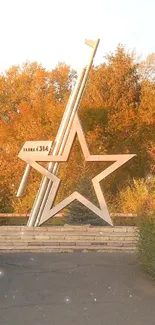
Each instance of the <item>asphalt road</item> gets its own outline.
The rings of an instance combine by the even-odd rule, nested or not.
[[[0,325],[76,325],[74,324],[84,325],[155,325],[155,284],[146,276],[141,271],[134,254],[114,253],[115,254],[103,253],[62,253],[57,254],[49,253],[45,254],[6,254],[0,255]]]

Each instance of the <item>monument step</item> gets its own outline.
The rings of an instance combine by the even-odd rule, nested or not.
[[[76,230],[72,231],[60,231],[62,232],[54,231],[43,232],[41,231],[39,232],[34,230],[34,231],[29,232],[25,231],[19,231],[1,230],[0,228],[0,237],[7,236],[20,236],[24,237],[35,236],[67,236],[65,235],[71,236],[75,235],[80,236],[101,236],[112,236],[130,236],[137,235],[137,233],[136,231],[124,232],[107,232],[99,231],[101,232],[96,231],[92,232],[86,231],[88,232],[80,232]]]
[[[111,242],[103,241],[104,242],[98,241],[100,242],[94,241],[87,241],[89,242],[83,241],[24,241],[26,242],[20,241],[6,241],[5,244],[0,244],[0,250],[4,245],[7,246],[17,246],[21,247],[26,246],[56,246],[67,246],[74,245],[72,246],[82,245],[91,246],[89,245],[98,246],[98,245],[105,246],[117,246],[121,247],[130,246],[135,246],[135,241],[115,241]]]
[[[72,234],[73,235],[63,235],[58,236],[54,235],[50,236],[41,236],[43,235],[38,236],[34,235],[35,236],[24,236],[12,235],[5,236],[7,235],[1,236],[0,234],[0,243],[5,241],[21,241],[25,242],[33,240],[36,241],[63,241],[61,240],[68,241],[76,241],[80,240],[87,241],[101,241],[99,242],[106,241],[131,241],[136,240],[136,237],[134,236],[110,236],[106,236],[102,235],[98,236],[99,235],[87,236],[83,235],[83,236],[76,235]]]
[[[104,252],[123,252],[121,251],[128,252],[135,252],[136,248],[135,246],[129,247],[120,247],[112,246],[114,247],[104,246],[67,246],[63,247],[59,246],[47,246],[37,247],[31,246],[25,247],[23,246],[19,247],[7,246],[2,246],[0,249],[0,253],[7,252],[51,252],[87,252],[91,251]]]
[[[69,225],[61,227],[60,226],[44,227],[36,227],[16,226],[1,226],[0,229],[0,233],[3,232],[8,231],[20,232],[24,232],[29,233],[34,232],[38,233],[49,232],[68,232],[72,231],[83,232],[104,232],[102,233],[111,232],[109,233],[118,232],[132,232],[137,230],[137,227],[127,226],[111,227],[107,226],[105,227],[91,226],[85,225],[87,226],[67,226]]]

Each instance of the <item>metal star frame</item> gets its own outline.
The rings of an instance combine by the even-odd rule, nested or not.
[[[39,224],[40,225],[59,212],[68,205],[75,200],[77,200],[109,224],[113,225],[100,185],[100,181],[105,178],[129,160],[135,156],[135,154],[104,155],[91,155],[89,151],[85,136],[78,116],[76,112],[74,119],[72,124],[66,144],[62,155],[51,155],[47,153],[36,153],[38,154],[23,151],[23,147],[18,156],[19,157],[42,174],[51,180],[53,184],[49,194],[43,211],[41,217]],[[41,166],[38,162],[64,162],[68,161],[71,150],[76,134],[77,134],[81,147],[86,162],[114,162],[110,166],[93,178],[92,181],[94,188],[99,203],[100,209],[92,203],[86,198],[82,195],[79,192],[75,191],[70,195],[54,207],[54,202],[58,189],[60,185],[60,179],[45,168]]]

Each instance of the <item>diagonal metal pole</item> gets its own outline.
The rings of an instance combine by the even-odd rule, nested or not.
[[[86,40],[86,44],[93,48],[90,58],[89,62],[86,69],[83,69],[77,80],[76,84],[72,92],[65,110],[62,121],[61,123],[54,143],[52,155],[61,155],[63,151],[75,114],[77,111],[80,104],[81,100],[87,81],[88,77],[93,61],[99,42],[99,38],[95,42],[93,41]],[[37,195],[33,206],[29,220],[27,225],[30,227],[33,226],[37,226],[39,222],[50,191],[52,183],[47,177],[44,177],[42,181]],[[27,182],[27,175],[29,172],[29,167],[27,167],[27,173],[25,172],[17,194],[19,196],[21,195],[25,186],[25,178]],[[54,174],[56,174],[58,170],[58,163],[54,163],[50,162],[48,166],[48,170]]]
[[[72,93],[66,108],[64,115],[57,134],[56,139],[54,143],[54,148],[52,152],[52,155],[54,155],[58,154],[60,147],[62,141],[65,134],[66,129],[68,122],[70,118],[70,108],[74,103],[74,93],[78,90],[80,82],[83,77],[84,70],[83,72],[83,69],[78,79],[75,87]],[[30,227],[35,225],[36,219],[40,210],[42,203],[43,199],[45,201],[44,197],[47,189],[47,187],[50,181],[49,180],[47,177],[44,177],[42,181],[35,201],[31,212],[27,226],[29,226]],[[54,167],[55,163],[54,165],[51,161],[48,166],[48,170],[49,172],[53,172]]]
[[[90,59],[89,64],[86,69],[83,70],[84,77],[81,78],[83,79],[79,90],[76,91],[78,92],[77,97],[75,103],[71,108],[72,110],[71,114],[63,140],[60,147],[58,154],[59,155],[63,154],[63,150],[64,150],[67,139],[71,128],[72,122],[73,124],[74,117],[80,105],[81,100],[85,89],[88,78],[89,72],[93,61],[94,55],[94,51],[93,51]],[[40,210],[37,217],[35,224],[37,227],[40,221],[41,217],[43,211],[49,194],[52,186],[52,181],[49,181],[42,203],[40,207]],[[58,172],[59,164],[57,163],[55,163],[53,167],[52,173],[56,175]],[[98,40],[93,49],[96,51],[96,46],[98,46]]]
[[[88,77],[93,61],[94,56],[96,52],[99,42],[98,38],[95,42],[91,41],[86,41],[86,44],[93,48],[89,62],[86,69],[83,69],[78,79],[74,89],[72,93],[65,111],[58,133],[56,137],[55,145],[53,150],[52,155],[56,155],[56,154],[60,155],[62,152],[69,133],[70,127],[72,123],[75,114],[80,104],[81,99],[85,88]],[[46,203],[47,198],[51,187],[53,183],[44,176],[43,182],[40,189],[38,197],[29,219],[28,226],[37,226],[41,217],[42,212]],[[48,165],[48,170],[56,175],[58,168],[58,163],[53,164],[52,162]]]

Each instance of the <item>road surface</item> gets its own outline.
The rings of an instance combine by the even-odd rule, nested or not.
[[[39,253],[28,253],[12,254],[0,254],[0,325],[92,325],[155,325],[155,285],[141,270],[137,263],[135,254],[113,253]]]

